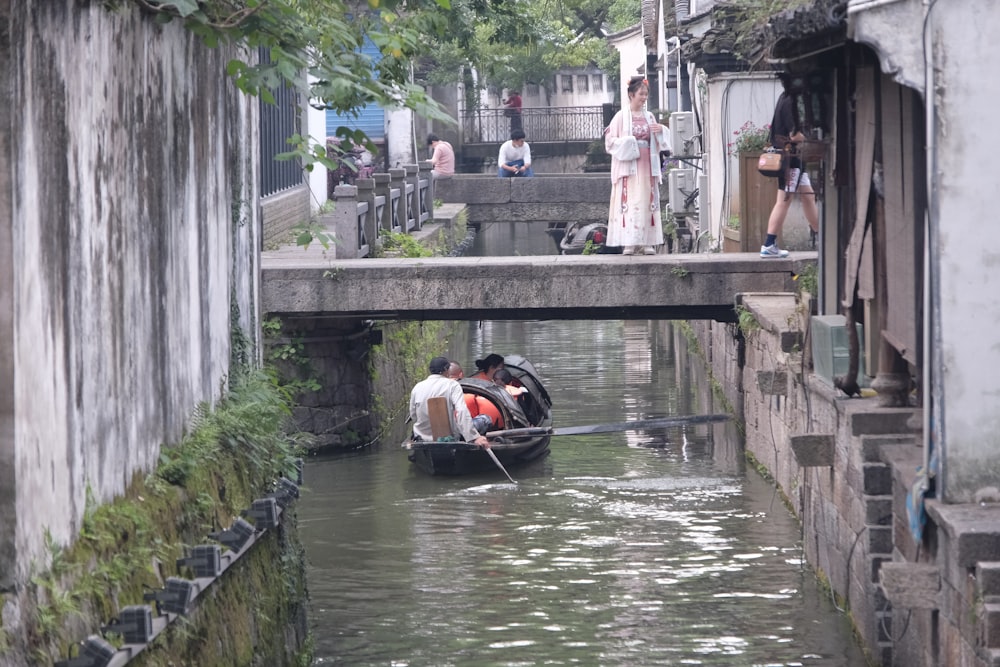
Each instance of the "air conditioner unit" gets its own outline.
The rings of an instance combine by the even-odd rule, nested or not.
[[[669,118],[669,126],[671,135],[672,151],[672,155],[683,156],[688,156],[696,154],[696,148],[693,144],[693,138],[695,134],[694,123],[694,116],[692,112],[672,112]]]
[[[694,204],[689,208],[685,208],[685,200],[689,194],[693,192],[696,188],[695,179],[695,171],[692,169],[673,169],[668,172],[668,195],[669,199],[668,204],[671,211],[676,215],[683,215],[693,212],[694,208]]]
[[[811,317],[811,332],[814,373],[833,387],[834,377],[846,375],[849,364],[849,346],[846,328],[846,318],[842,315],[825,315]],[[856,322],[859,344],[860,361],[859,359],[858,386],[870,387],[870,380],[867,374],[867,364],[864,346],[863,325]]]

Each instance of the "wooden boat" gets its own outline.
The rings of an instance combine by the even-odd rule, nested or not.
[[[552,425],[551,400],[532,364],[521,355],[509,355],[504,358],[505,368],[514,376],[515,382],[529,390],[517,400],[503,388],[491,382],[472,378],[459,380],[464,392],[487,398],[500,411],[505,429],[540,427],[539,431],[547,431]],[[498,469],[495,463],[483,449],[475,445],[458,441],[416,441],[409,439],[402,444],[409,452],[409,458],[418,468],[432,475],[461,475]],[[549,453],[550,434],[543,432],[525,437],[491,439],[491,450],[505,468],[516,467],[542,458]]]

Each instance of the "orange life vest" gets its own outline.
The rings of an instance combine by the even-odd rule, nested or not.
[[[494,403],[485,397],[465,392],[464,397],[466,404],[471,416],[474,417],[483,414],[490,416],[493,421],[493,429],[500,429],[504,428],[502,415]]]

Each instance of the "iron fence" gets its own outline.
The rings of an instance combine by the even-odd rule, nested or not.
[[[301,132],[301,105],[298,92],[292,87],[279,86],[271,91],[276,102],[270,105],[260,100],[260,124],[261,196],[267,196],[304,183],[303,171],[300,160],[275,160],[276,155],[289,151],[286,139],[294,134]],[[270,62],[269,50],[262,47],[259,51],[261,62]]]
[[[528,141],[592,141],[602,137],[606,122],[603,106],[584,107],[522,108],[520,115],[507,115],[505,109],[481,109],[465,112],[461,118],[463,143],[501,143],[509,138],[511,131],[519,127],[525,131]]]

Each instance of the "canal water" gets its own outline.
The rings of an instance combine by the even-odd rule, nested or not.
[[[460,666],[583,665],[629,667],[652,665],[801,665],[859,667],[865,664],[845,616],[838,612],[802,558],[799,527],[770,485],[744,463],[737,429],[730,423],[552,438],[550,457],[527,468],[512,469],[513,485],[498,471],[470,477],[429,477],[412,467],[400,445],[406,425],[399,423],[396,435],[361,451],[308,461],[298,515],[308,563],[309,612],[317,665],[437,667]],[[473,372],[475,359],[492,352],[523,354],[535,364],[551,395],[556,427],[721,411],[698,364],[690,361],[680,330],[667,321],[467,322],[447,353]]]

